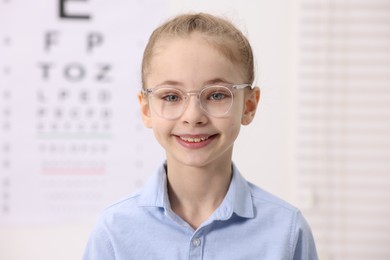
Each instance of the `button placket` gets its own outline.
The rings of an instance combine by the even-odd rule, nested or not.
[[[203,232],[196,232],[192,237],[190,241],[190,246],[189,259],[202,259],[203,257],[203,249],[202,249],[204,245],[203,234]]]

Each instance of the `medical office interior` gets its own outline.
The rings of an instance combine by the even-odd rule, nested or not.
[[[261,101],[256,118],[251,125],[243,127],[235,148],[234,160],[246,178],[300,208],[312,227],[321,260],[390,260],[390,2],[385,0],[265,0],[251,1],[217,0],[213,1],[197,0],[86,0],[82,1],[68,0],[1,0],[0,5],[0,260],[59,260],[80,259],[90,232],[100,212],[107,206],[141,187],[165,157],[150,131],[141,124],[136,93],[140,90],[140,65],[143,49],[152,30],[169,17],[182,12],[208,12],[228,18],[247,35],[255,52],[257,74],[256,83],[262,90]]]

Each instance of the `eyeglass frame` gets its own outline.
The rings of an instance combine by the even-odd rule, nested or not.
[[[197,96],[200,108],[207,114],[213,117],[220,118],[227,114],[230,110],[234,102],[234,93],[235,91],[249,87],[252,89],[252,84],[246,83],[237,84],[227,83],[217,83],[213,84],[208,84],[203,87],[200,91],[187,91],[187,92],[177,88],[169,86],[157,86],[152,88],[148,88],[142,87],[141,93],[146,96],[152,95],[157,90],[166,88],[169,89],[173,89],[178,91],[184,94],[185,98],[185,105],[182,112],[177,116],[173,118],[167,118],[155,111],[158,116],[167,120],[175,120],[183,115],[187,107],[189,101],[189,97],[193,96]],[[219,86],[227,88],[232,94],[233,100],[229,108],[223,115],[219,116],[215,116],[211,114],[204,108],[200,99],[201,93],[206,89],[213,86]],[[154,106],[152,106],[152,109],[155,110]]]

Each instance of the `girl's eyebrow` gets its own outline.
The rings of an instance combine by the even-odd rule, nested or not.
[[[217,78],[213,78],[215,79],[208,80],[203,83],[203,85],[208,85],[218,83],[233,83],[229,81],[219,77]],[[181,82],[172,80],[166,80],[156,85],[157,86],[162,86],[166,85],[173,86],[181,86],[185,85]]]
[[[205,82],[205,86],[206,85],[218,83],[231,83],[231,82],[223,78],[216,78]]]
[[[166,80],[156,85],[157,86],[162,86],[166,85],[173,86],[183,85],[182,83],[177,81],[171,80]]]

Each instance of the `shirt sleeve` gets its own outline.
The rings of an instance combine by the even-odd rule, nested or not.
[[[83,260],[115,260],[115,255],[111,241],[105,229],[102,227],[98,225],[92,232],[87,243],[84,253],[83,258]]]
[[[292,235],[292,260],[318,260],[317,252],[312,232],[307,222],[298,210],[296,217],[295,226],[294,224]]]

